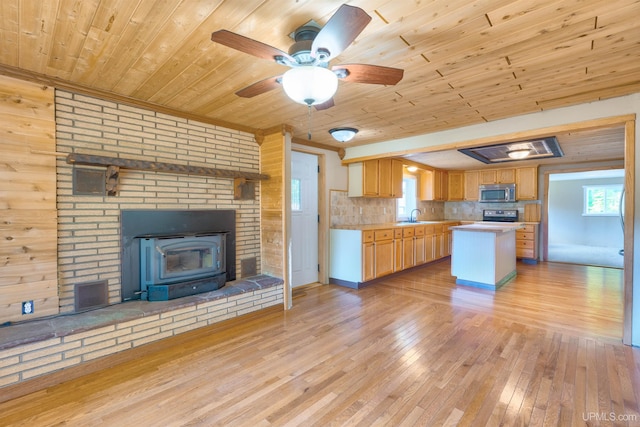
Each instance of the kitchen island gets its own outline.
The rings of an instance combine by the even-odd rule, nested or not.
[[[478,287],[485,289],[495,290],[516,276],[516,240],[515,231],[525,226],[520,223],[504,223],[482,222],[478,223],[449,227],[453,232],[453,237],[451,261],[452,276],[456,276],[456,284]]]

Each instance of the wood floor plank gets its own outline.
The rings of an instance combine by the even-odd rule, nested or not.
[[[518,276],[496,292],[454,285],[448,260],[397,275],[357,291],[328,284],[295,288],[292,310],[260,313],[235,319],[132,350],[136,359],[0,404],[0,426],[112,426],[116,425],[163,426],[484,426],[488,425],[529,426],[640,425],[640,349],[622,345],[622,276],[618,270],[547,263],[532,266],[518,263]],[[615,415],[615,420],[601,419]]]

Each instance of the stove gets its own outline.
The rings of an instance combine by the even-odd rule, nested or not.
[[[517,209],[508,209],[502,210],[493,209],[489,210],[483,210],[483,221],[502,222],[518,222],[518,213]]]

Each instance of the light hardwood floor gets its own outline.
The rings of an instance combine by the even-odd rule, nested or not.
[[[640,425],[640,349],[621,345],[622,270],[548,263],[532,266],[518,263],[518,277],[496,292],[454,286],[448,261],[405,273],[357,291],[330,285],[319,285],[296,288],[292,311],[271,310],[198,330],[139,349],[138,359],[0,404],[0,425],[50,426],[55,425],[88,426],[295,426],[357,425],[362,426],[517,426]]]

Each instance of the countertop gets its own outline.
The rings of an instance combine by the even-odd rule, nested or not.
[[[435,224],[441,224],[458,223],[462,221],[458,220],[440,220],[438,221],[428,221],[406,222],[381,223],[375,224],[365,224],[347,225],[335,226],[331,227],[332,229],[353,230],[373,230],[389,228],[405,227]]]
[[[526,227],[524,223],[510,223],[488,222],[475,222],[477,223],[448,227],[452,230],[472,231],[477,232],[484,232],[501,233],[513,231]]]
[[[462,220],[450,219],[448,220],[420,221],[414,222],[399,222],[387,223],[367,224],[345,225],[331,227],[332,229],[353,230],[375,230],[379,229],[403,227],[436,224],[440,224],[444,225],[452,223],[460,223],[468,225],[482,224],[489,225],[518,225],[520,229],[527,224],[540,224],[537,222],[518,222],[508,223],[502,222],[482,221]]]

